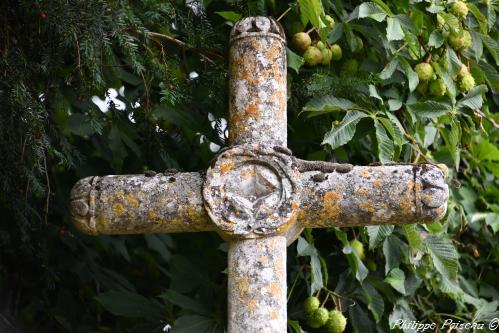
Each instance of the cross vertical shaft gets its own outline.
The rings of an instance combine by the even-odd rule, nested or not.
[[[230,106],[229,137],[231,145],[254,144],[269,146],[287,146],[286,83],[286,54],[284,37],[280,27],[275,21],[260,17],[245,19],[237,23],[231,34],[230,63]],[[282,235],[265,236],[261,238],[238,239],[237,235],[229,240],[228,269],[228,332],[286,332],[287,314],[286,259],[286,238]],[[257,186],[264,192],[267,185],[257,179]],[[252,186],[243,182],[241,186]]]

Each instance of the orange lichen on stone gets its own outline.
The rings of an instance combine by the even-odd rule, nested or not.
[[[414,211],[412,210],[416,207],[415,206],[414,202],[403,198],[399,201],[399,205],[401,209],[402,215],[408,216],[412,215]]]
[[[273,320],[277,320],[279,317],[279,311],[275,309],[273,309],[272,311],[271,309],[270,315],[270,319]]]
[[[248,309],[250,312],[254,312],[253,311],[255,308],[257,304],[256,300],[252,299],[248,304]]]
[[[425,194],[421,196],[422,200],[426,201],[427,202],[431,201],[432,197],[432,196],[428,194]]]
[[[382,186],[382,181],[380,180],[374,180],[373,183],[373,187],[376,188],[381,188]]]
[[[113,210],[117,216],[120,216],[124,214],[125,210],[124,206],[120,203],[115,203],[112,207]]]
[[[138,208],[140,204],[139,200],[137,198],[130,194],[128,194],[124,196],[124,198],[125,202],[130,206],[134,208]]]
[[[373,203],[370,201],[363,201],[359,203],[359,208],[370,213],[374,213],[375,209]]]
[[[360,174],[363,178],[364,176],[364,178],[369,177],[370,173],[370,170],[368,169],[364,169]]]
[[[267,265],[268,263],[268,257],[265,255],[261,255],[259,258],[259,262],[263,264],[263,265]]]
[[[239,297],[242,299],[244,298],[246,293],[248,292],[248,288],[250,284],[250,280],[248,276],[243,276],[245,277],[242,277],[241,281],[238,286]]]
[[[337,192],[331,191],[325,193],[322,200],[323,206],[323,211],[321,215],[322,219],[333,219],[337,217],[341,212],[341,207],[339,203],[341,197]]]
[[[235,163],[231,162],[227,162],[229,163],[225,163],[220,166],[220,170],[223,175],[235,167]]]
[[[259,118],[260,117],[260,113],[258,110],[258,104],[254,103],[252,103],[247,106],[245,110],[245,117]],[[257,101],[258,103],[258,100]]]
[[[279,283],[275,282],[271,282],[268,287],[268,290],[270,294],[274,297],[279,297],[282,291],[281,287],[280,287]]]
[[[358,188],[354,190],[354,194],[356,195],[367,196],[369,194],[368,190],[362,188]]]

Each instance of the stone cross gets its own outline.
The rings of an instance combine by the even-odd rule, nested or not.
[[[71,191],[71,211],[74,222],[83,232],[94,235],[216,231],[229,242],[228,261],[228,333],[281,333],[287,330],[286,246],[297,238],[303,228],[347,227],[367,225],[422,223],[438,220],[445,215],[448,192],[443,173],[437,166],[426,164],[400,164],[372,166],[356,166],[318,161],[306,161],[295,158],[287,147],[287,97],[285,36],[282,27],[274,19],[263,17],[248,17],[236,23],[230,35],[229,147],[221,151],[206,172],[167,173],[153,175],[114,175],[81,179]]]

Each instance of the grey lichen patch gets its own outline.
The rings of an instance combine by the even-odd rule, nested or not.
[[[269,333],[286,332],[286,310],[287,306],[286,291],[286,238],[282,236],[273,236],[268,238],[232,241],[229,246],[228,287],[228,304],[229,308],[228,327],[228,332]]]
[[[188,232],[213,230],[214,227],[204,209],[201,191],[203,179],[199,173],[181,173],[166,175],[160,174],[147,176],[141,175],[134,175],[91,177],[80,180],[73,189],[71,195],[71,211],[75,224],[81,231],[91,234],[128,234],[152,232]],[[170,178],[176,179],[173,183]]]
[[[203,193],[206,210],[225,238],[256,238],[276,234],[286,234],[296,219],[296,213],[299,207],[298,196],[299,188],[296,182],[299,178],[299,173],[292,166],[293,158],[273,148],[257,145],[237,146],[222,152],[207,172]]]

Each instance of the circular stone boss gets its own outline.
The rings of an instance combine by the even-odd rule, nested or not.
[[[269,148],[264,148],[256,146],[239,146],[228,150],[221,153],[214,164],[209,168],[203,191],[205,202],[205,208],[221,233],[226,236],[240,238],[255,238],[272,234],[285,233],[296,219],[298,206],[296,183],[293,179],[297,179],[298,172],[291,167],[292,157]]]

